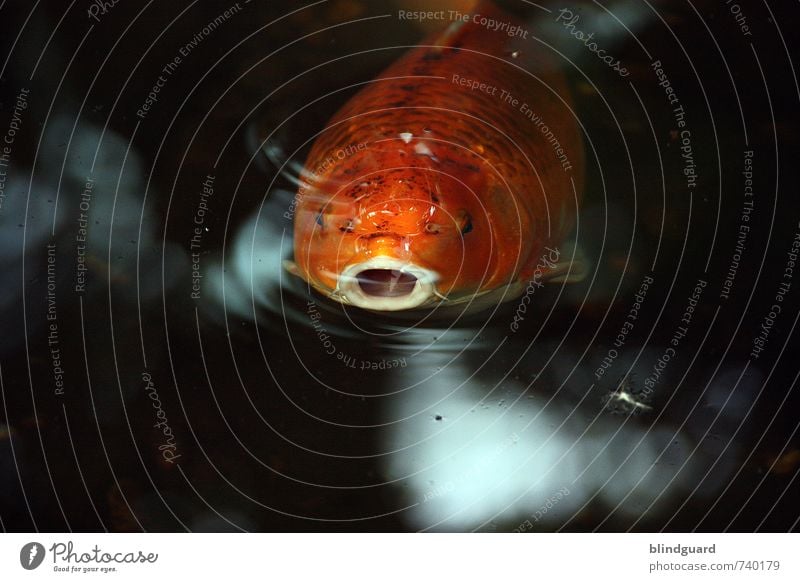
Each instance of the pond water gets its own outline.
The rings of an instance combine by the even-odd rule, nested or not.
[[[789,36],[794,6],[725,2],[499,3],[525,26],[508,40],[553,53],[566,74],[586,147],[585,184],[573,238],[587,258],[588,275],[582,282],[532,287],[520,298],[477,311],[369,312],[331,301],[282,268],[291,257],[294,195],[306,156],[328,120],[354,93],[431,32],[445,28],[468,2],[329,0],[318,2],[180,2],[67,8],[56,2],[1,7],[3,68],[0,74],[0,353],[0,525],[7,531],[784,531],[798,528],[798,345],[799,239],[796,40]],[[434,11],[425,21],[404,13]]]

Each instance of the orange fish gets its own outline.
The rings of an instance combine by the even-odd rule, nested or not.
[[[518,297],[530,282],[579,280],[585,270],[579,260],[558,248],[574,224],[582,186],[583,160],[582,139],[566,85],[552,53],[528,32],[525,24],[485,1],[408,53],[355,96],[334,116],[311,149],[295,201],[294,262],[286,262],[287,268],[327,296],[342,303],[376,311],[393,311],[469,302],[484,306]]]

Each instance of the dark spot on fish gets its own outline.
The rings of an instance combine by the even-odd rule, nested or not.
[[[415,91],[416,87],[417,86],[411,85],[403,85],[399,87],[404,91],[411,92]]]
[[[423,60],[426,61],[437,61],[442,59],[442,53],[438,51],[429,51],[423,55]]]
[[[480,172],[480,168],[479,167],[472,164],[468,164],[466,165],[465,166],[465,170],[466,169],[473,172]]]
[[[462,235],[468,234],[468,233],[472,232],[473,228],[471,217],[468,213],[467,215],[466,213],[464,223],[461,230]]]

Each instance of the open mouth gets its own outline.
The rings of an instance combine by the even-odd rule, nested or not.
[[[429,303],[435,296],[436,273],[413,264],[390,257],[375,257],[368,260],[348,266],[338,277],[338,287],[332,297],[345,303],[366,309],[381,311],[396,311],[416,308]]]
[[[357,273],[356,278],[360,288],[366,295],[376,297],[403,297],[411,294],[416,286],[418,281],[417,277],[409,273],[400,271],[395,269],[367,269]]]

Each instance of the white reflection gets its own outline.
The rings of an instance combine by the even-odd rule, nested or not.
[[[97,294],[106,294],[110,281],[113,301],[126,304],[158,298],[177,281],[188,264],[185,252],[173,244],[161,245],[160,220],[154,220],[152,200],[158,196],[151,191],[151,202],[145,207],[145,175],[141,158],[131,145],[130,140],[109,130],[62,115],[55,115],[45,128],[38,149],[36,165],[32,170],[22,159],[15,159],[7,174],[0,216],[0,265],[3,275],[0,285],[0,315],[4,321],[19,320],[23,292],[26,296],[27,329],[23,330],[20,322],[8,323],[0,344],[0,349],[17,349],[22,343],[25,332],[32,333],[44,326],[48,283],[58,299],[70,297],[81,282],[80,294],[88,301]],[[162,248],[165,256],[165,286],[161,279]],[[137,260],[139,268],[137,288]]]
[[[293,249],[293,223],[282,216],[291,201],[293,194],[278,190],[272,192],[262,207],[243,223],[236,227],[235,234],[226,253],[224,267],[221,259],[217,259],[209,268],[208,275],[209,292],[217,305],[209,315],[221,315],[217,307],[223,305],[228,313],[253,320],[258,310],[277,312],[281,310],[281,287],[289,282],[291,276],[283,268],[283,261],[292,257]]]
[[[518,381],[505,381],[496,389],[470,378],[465,366],[459,363],[442,368],[440,355],[418,356],[408,368],[407,383],[422,382],[418,388],[406,391],[389,412],[389,420],[394,420],[386,435],[386,474],[409,492],[407,519],[412,528],[457,531],[486,528],[493,522],[502,522],[507,529],[542,530],[557,528],[578,515],[590,502],[620,528],[640,519],[672,512],[699,483],[698,495],[711,495],[730,476],[738,448],[730,439],[746,409],[759,375],[745,376],[734,391],[738,371],[723,374],[711,386],[687,422],[685,413],[675,420],[656,419],[663,397],[654,412],[634,418],[608,412],[597,392],[587,393],[589,383],[553,394],[540,388],[544,386],[557,387],[566,376],[556,365],[554,371],[542,373],[531,393]],[[649,362],[658,350],[647,350],[640,360]],[[708,428],[719,415],[710,440]]]

